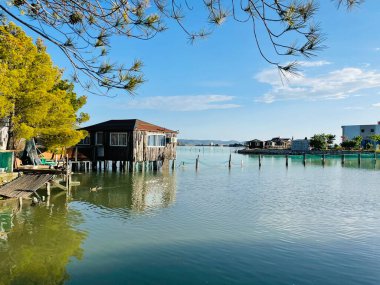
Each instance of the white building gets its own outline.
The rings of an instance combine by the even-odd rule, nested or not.
[[[380,122],[377,123],[379,124],[367,125],[354,125],[342,126],[342,141],[352,140],[354,138],[360,135],[363,139],[362,144],[364,147],[367,143],[372,142],[370,138],[373,135],[380,135]]]
[[[291,150],[294,151],[306,151],[310,150],[310,144],[308,139],[306,138],[304,139],[300,139],[292,140],[291,146]]]
[[[8,139],[8,133],[7,120],[0,120],[0,150],[6,150],[7,143]]]

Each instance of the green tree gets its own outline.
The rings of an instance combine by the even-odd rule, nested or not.
[[[21,29],[12,23],[0,26],[0,118],[9,118],[9,138],[7,148],[14,149],[22,138],[29,139],[33,137],[38,137],[46,141],[46,146],[50,148],[73,145],[85,136],[85,132],[76,130],[76,124],[88,120],[88,115],[84,113],[77,115],[77,111],[86,103],[86,97],[77,97],[73,90],[73,85],[61,79],[62,73],[52,62],[41,40],[37,40],[36,45]]]
[[[371,136],[370,137],[370,138],[373,142],[374,148],[376,149],[378,144],[380,143],[380,135],[373,135]]]
[[[332,145],[335,139],[335,135],[330,134],[326,134],[322,133],[323,134],[316,134],[312,137],[310,139],[310,146],[314,148],[315,149],[320,150],[327,149],[329,145]]]
[[[57,46],[69,60],[74,68],[74,77],[77,81],[81,72],[88,77],[92,83],[82,85],[91,90],[100,86],[106,92],[112,88],[117,88],[132,92],[144,81],[141,72],[141,61],[135,61],[128,67],[111,63],[106,58],[110,45],[109,36],[114,35],[121,35],[130,38],[146,40],[167,29],[167,20],[171,20],[178,24],[191,41],[205,37],[229,18],[233,18],[236,22],[249,24],[253,30],[253,34],[259,53],[269,63],[278,67],[281,72],[296,72],[295,60],[301,55],[307,58],[313,55],[322,48],[323,36],[314,18],[318,5],[318,0],[270,0],[252,1],[212,0],[200,1],[196,4],[191,3],[187,0],[140,0],[136,1],[116,0],[80,0],[76,1],[56,0],[39,1],[31,0],[11,0],[6,4],[0,4],[0,9],[11,19],[20,23],[39,35]],[[335,0],[338,5],[350,8],[363,2],[362,0]],[[281,64],[280,56],[286,56],[288,64]],[[271,44],[271,49],[264,49],[265,42]],[[198,16],[203,15],[204,21]],[[28,20],[22,16],[27,15]]]
[[[361,144],[363,139],[361,136],[357,136],[350,140],[346,140],[341,143],[341,146],[346,149],[359,149],[361,148]]]

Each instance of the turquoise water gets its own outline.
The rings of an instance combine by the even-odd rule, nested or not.
[[[287,169],[284,157],[264,157],[260,169],[257,156],[246,156],[232,153],[232,167],[228,170],[229,148],[194,148],[179,148],[176,170],[167,172],[126,174],[110,172],[79,174],[73,178],[82,184],[73,188],[69,197],[56,189],[48,204],[33,207],[26,205],[18,213],[15,205],[8,204],[2,208],[4,213],[12,213],[12,226],[6,218],[6,237],[0,240],[0,284],[256,284],[380,284],[380,216],[379,163],[369,157],[363,160],[359,168],[356,157],[350,157],[342,168],[340,158],[329,158],[323,167],[319,157],[308,158],[305,168],[302,163],[302,157],[291,158]],[[97,192],[90,192],[89,188],[97,185],[103,188]],[[199,169],[195,172],[195,158],[200,155]]]

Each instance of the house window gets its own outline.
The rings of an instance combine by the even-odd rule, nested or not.
[[[365,130],[363,129],[361,129],[361,131],[363,134]]]
[[[103,132],[96,132],[96,145],[103,145]]]
[[[166,136],[164,135],[148,135],[148,146],[165,146],[166,144]]]
[[[110,136],[110,145],[113,146],[127,146],[127,133],[111,133]]]
[[[88,136],[86,137],[79,142],[79,145],[90,145],[90,137]]]
[[[374,131],[374,129],[371,129],[372,134]]]

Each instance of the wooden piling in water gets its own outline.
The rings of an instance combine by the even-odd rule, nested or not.
[[[175,159],[173,159],[172,162],[172,167],[171,167],[174,172],[175,168]]]
[[[358,153],[358,165],[361,165],[361,153]]]
[[[46,184],[47,196],[50,196],[51,192],[51,186],[50,182],[47,182]]]
[[[199,154],[196,159],[196,164],[195,167],[197,171],[199,167]]]
[[[375,150],[374,155],[374,161],[376,164],[377,158],[377,154]]]
[[[326,159],[325,154],[322,154],[322,165],[326,165],[325,164]]]
[[[259,167],[261,168],[262,163],[261,162],[261,155],[258,156],[259,162]]]
[[[342,154],[341,160],[341,164],[344,165],[345,163],[345,154]]]
[[[286,167],[288,167],[288,160],[289,156],[287,153],[285,157],[286,163]]]
[[[306,153],[303,153],[303,165],[306,166]]]
[[[231,152],[229,156],[228,167],[231,168],[232,162],[232,155]]]

